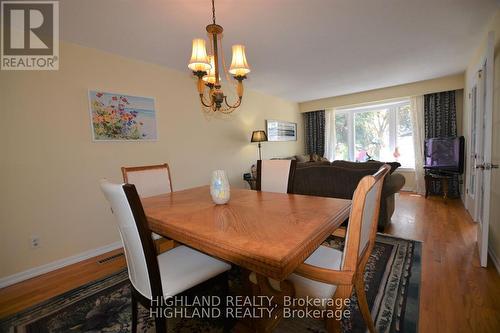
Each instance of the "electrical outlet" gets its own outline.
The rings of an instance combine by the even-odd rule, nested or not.
[[[31,248],[38,248],[40,245],[40,240],[39,236],[32,236],[31,239]]]

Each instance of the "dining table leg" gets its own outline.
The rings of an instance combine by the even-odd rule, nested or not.
[[[261,312],[262,316],[255,318],[247,318],[238,322],[233,332],[272,332],[279,323],[283,317],[284,297],[288,296],[293,297],[294,295],[294,288],[292,283],[287,280],[279,281],[279,290],[276,289],[270,282],[269,278],[263,275],[257,273],[253,273],[247,270],[242,270],[242,276],[243,286],[247,293],[245,296],[253,297],[258,296],[264,296],[271,301],[269,312],[267,311]],[[249,277],[253,274],[253,278]]]

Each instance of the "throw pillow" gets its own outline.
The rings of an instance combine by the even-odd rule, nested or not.
[[[310,162],[311,160],[311,159],[310,155],[296,155],[296,158],[297,162],[302,163],[306,162]]]

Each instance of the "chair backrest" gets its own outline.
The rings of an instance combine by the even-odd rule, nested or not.
[[[159,268],[154,244],[147,224],[147,220],[137,192],[135,186],[131,184],[113,184],[106,180],[101,180],[101,188],[110,205],[117,222],[125,253],[130,280],[136,290],[147,298],[158,297],[162,296],[162,291]]]
[[[135,185],[140,197],[144,198],[167,193],[173,192],[169,166],[166,164],[144,166],[128,167],[121,167],[124,182]]]
[[[364,269],[364,268],[375,243],[377,227],[377,223],[379,215],[381,195],[384,179],[390,169],[390,165],[383,165],[374,175],[366,176],[361,179],[354,193],[346,237],[345,242],[342,264],[342,269],[347,270]]]
[[[257,170],[256,189],[259,191],[286,193],[291,193],[293,189],[293,183],[296,166],[296,160],[257,160]]]

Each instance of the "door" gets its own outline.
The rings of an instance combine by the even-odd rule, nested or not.
[[[491,175],[492,167],[496,167],[491,163],[492,135],[493,91],[494,57],[494,32],[488,33],[488,42],[485,57],[481,64],[481,68],[478,73],[478,79],[476,109],[476,125],[475,162],[475,215],[478,225],[477,240],[479,251],[481,267],[486,267],[487,263],[488,249],[488,237],[489,223],[490,201]]]

